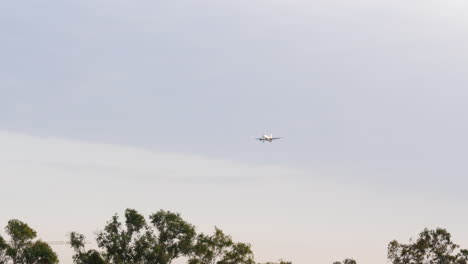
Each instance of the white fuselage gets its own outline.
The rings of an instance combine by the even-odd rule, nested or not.
[[[260,141],[265,142],[265,141],[272,142],[273,138],[273,136],[271,135],[264,135],[260,138],[259,139]]]
[[[273,135],[272,134],[268,135],[267,136],[266,134],[262,136],[257,138],[255,138],[263,143],[266,141],[271,143],[272,142],[275,140],[283,138],[281,137],[273,137]]]

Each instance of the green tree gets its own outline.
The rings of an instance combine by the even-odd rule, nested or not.
[[[195,235],[195,230],[193,226],[182,219],[180,215],[172,212],[162,210],[154,214],[149,217],[149,223],[136,210],[130,209],[125,210],[125,223],[120,222],[118,215],[114,215],[111,220],[107,223],[103,231],[99,232],[96,240],[101,251],[85,251],[83,243],[85,237],[76,233],[72,233],[71,240],[71,244],[75,251],[74,260],[76,264],[80,264],[89,263],[85,260],[92,258],[98,263],[121,264],[169,264],[175,259],[181,256],[186,256],[191,252]]]
[[[279,262],[267,262],[262,264],[291,264],[293,263],[289,261],[279,260]],[[257,264],[261,264],[263,263],[259,263]]]
[[[333,263],[334,264],[356,264],[357,262],[353,259],[347,259],[349,258],[346,259],[341,262],[338,261]]]
[[[231,237],[223,233],[223,231],[215,227],[215,232],[212,236],[207,236],[203,234],[199,234],[196,240],[196,244],[194,245],[192,253],[188,263],[191,264],[253,264],[254,260],[252,251],[250,245],[243,243],[234,243]]]
[[[226,252],[233,244],[231,237],[224,234],[223,231],[215,227],[215,232],[213,235],[209,236],[202,234],[197,235],[196,243],[193,248],[193,252],[189,260],[188,264],[214,264],[218,263],[218,260],[223,257]]]
[[[0,264],[7,264],[8,257],[7,254],[8,245],[2,236],[0,236]]]
[[[24,252],[25,258],[25,264],[45,264],[58,263],[58,259],[57,255],[56,255],[48,244],[42,241],[36,241],[32,243],[30,247],[26,248]]]
[[[131,264],[144,263],[144,254],[150,245],[145,234],[147,227],[144,217],[136,211],[132,209],[127,209],[125,212],[125,224],[122,224],[119,220],[118,215],[114,215],[102,231],[98,234],[97,239],[98,246],[103,250],[102,254],[107,262],[117,264]]]
[[[75,255],[73,256],[73,260],[75,264],[106,264],[106,263],[99,252],[95,250],[85,250],[85,236],[74,232],[73,231],[70,235],[70,243],[75,252]]]
[[[157,263],[164,264],[170,264],[175,259],[181,256],[187,256],[191,253],[195,236],[196,234],[194,226],[183,220],[179,214],[168,211],[161,210],[150,216],[151,223],[156,230],[157,235],[155,252],[157,252]]]
[[[457,259],[456,264],[467,264],[468,262],[468,250],[466,249],[462,249],[458,255]]]
[[[35,240],[37,233],[25,223],[15,219],[9,221],[5,229],[6,233],[10,236],[10,240],[8,244],[1,236],[0,239],[0,264],[9,264],[10,262],[14,264],[53,264],[58,263],[58,257],[48,244],[39,240]]]
[[[452,242],[450,233],[449,233],[444,229],[438,228],[434,230],[425,229],[419,234],[419,238],[412,244],[411,240],[409,244],[401,244],[395,240],[390,242],[388,246],[388,257],[392,264],[467,264],[468,256],[468,250],[459,250],[459,246]]]
[[[232,249],[226,253],[224,257],[219,263],[220,264],[254,264],[254,258],[253,253],[249,244],[243,243],[237,243],[233,244]]]

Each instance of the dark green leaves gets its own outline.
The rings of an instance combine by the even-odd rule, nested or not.
[[[333,263],[334,264],[356,264],[356,261],[353,259],[347,259],[349,258],[346,259],[341,262],[338,261]]]
[[[29,247],[24,250],[24,259],[27,261],[24,263],[33,264],[45,264],[58,263],[58,258],[57,256],[50,247],[47,243],[40,241],[36,241]]]
[[[85,237],[84,235],[73,232],[70,235],[70,243],[75,252],[75,254],[73,258],[74,263],[79,264],[106,264],[106,263],[103,258],[99,252],[94,250],[90,250],[86,251],[85,248]]]
[[[173,259],[190,254],[191,253],[193,241],[196,234],[194,226],[183,220],[179,214],[168,211],[161,210],[150,216],[151,222],[158,234],[158,246],[161,256],[161,264],[171,263]]]
[[[193,226],[182,219],[180,215],[167,211],[160,211],[150,216],[149,225],[143,216],[133,209],[127,209],[125,212],[125,223],[120,222],[118,215],[114,215],[102,231],[98,233],[97,242],[101,252],[94,251],[92,252],[84,250],[84,236],[74,233],[71,234],[71,245],[75,250],[74,260],[76,264],[80,264],[91,263],[91,258],[94,258],[93,263],[132,264],[169,264],[178,257],[187,255],[191,252],[195,235],[195,230]]]
[[[190,258],[189,260],[189,264],[254,264],[253,255],[249,244],[241,243],[234,243],[230,236],[225,235],[221,230],[215,227],[215,233],[211,236],[207,236],[203,234],[198,235],[197,240]]]
[[[189,264],[208,264],[217,263],[218,260],[223,257],[233,244],[231,237],[226,235],[219,229],[215,227],[215,233],[211,236],[207,236],[203,234],[199,234],[197,238],[196,243],[194,246],[193,251],[189,260]]]
[[[278,262],[267,262],[263,264],[292,264],[292,262],[288,261],[281,260]],[[334,264],[338,264],[336,263],[340,264],[337,262],[333,263]]]
[[[394,264],[468,264],[467,259],[468,255],[466,250],[462,250],[458,253],[456,253],[459,246],[451,241],[451,235],[444,229],[438,228],[435,230],[430,230],[426,229],[420,233],[419,237],[416,242],[407,244],[401,244],[395,240],[390,242],[388,248],[388,259]]]
[[[10,262],[14,264],[54,264],[59,262],[57,256],[47,243],[40,241],[34,241],[37,235],[37,233],[25,223],[15,219],[9,221],[5,229],[6,233],[10,236],[10,243],[8,243],[0,236],[0,264],[9,264]]]
[[[27,224],[15,219],[8,221],[8,223],[5,229],[6,233],[10,236],[13,244],[17,245],[21,245],[25,244],[33,239],[37,236],[36,232],[27,225]]]
[[[2,236],[0,236],[0,264],[6,264],[8,259],[7,253],[8,247],[8,245]]]

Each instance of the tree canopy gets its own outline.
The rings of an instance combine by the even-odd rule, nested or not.
[[[289,261],[279,260],[279,262],[267,262],[262,264],[291,264],[293,263]],[[259,264],[261,264],[260,262]]]
[[[70,244],[73,249],[74,249],[75,253],[73,257],[73,259],[74,263],[79,264],[104,264],[106,263],[99,252],[95,250],[85,250],[85,236],[74,232],[73,231],[70,235]]]
[[[388,257],[392,264],[468,264],[468,250],[464,249],[460,250],[460,247],[451,240],[451,234],[444,229],[438,228],[434,230],[424,229],[419,235],[418,239],[414,242],[411,241],[407,244],[402,244],[395,240],[390,242],[388,246]]]
[[[36,240],[37,234],[35,230],[34,230],[25,223],[15,219],[8,221],[7,226],[4,228],[6,233],[10,238],[9,242],[0,236],[0,264],[53,264],[58,263],[58,258],[55,252],[50,247],[48,244],[40,240]]]
[[[342,261],[343,262],[337,261],[332,264],[354,264],[358,263],[353,259],[350,259],[348,258]]]
[[[224,234],[219,228],[215,227],[215,231],[213,235],[209,236],[203,234],[199,234],[196,240],[196,243],[193,248],[191,256],[188,262],[190,264],[228,264],[232,263],[243,264],[254,264],[254,258],[250,245],[243,243],[235,243],[230,236]]]
[[[74,251],[73,260],[74,264],[170,264],[176,259],[184,257],[188,264],[261,264],[255,262],[253,251],[250,244],[235,241],[216,226],[213,233],[208,235],[201,233],[197,234],[194,226],[182,218],[180,214],[162,210],[145,217],[133,209],[126,209],[123,220],[116,214],[107,222],[102,230],[96,235],[97,249],[85,249],[85,236],[75,232],[70,233],[69,242]],[[459,245],[453,242],[451,234],[446,229],[438,228],[433,230],[425,229],[421,232],[416,240],[411,240],[406,244],[393,240],[388,245],[388,258],[391,264],[468,264],[468,249],[461,249]],[[56,254],[47,243],[38,239],[36,231],[27,224],[12,218],[5,227],[6,238],[0,235],[0,264],[58,264],[58,258]],[[358,264],[354,259],[348,258],[341,261],[336,261],[332,264]],[[263,264],[293,264],[289,261],[280,260],[276,262],[267,262]]]
[[[71,244],[75,251],[74,260],[76,264],[89,263],[90,259],[97,263],[122,264],[144,264],[148,263],[163,264],[169,264],[175,259],[182,256],[188,256],[192,251],[193,242],[196,234],[193,226],[184,220],[179,214],[161,210],[151,215],[148,222],[143,216],[133,209],[127,209],[125,212],[125,223],[120,222],[118,215],[114,215],[105,227],[103,231],[99,232],[96,240],[101,251],[86,251],[84,248],[84,236],[77,233],[72,233],[70,239]]]

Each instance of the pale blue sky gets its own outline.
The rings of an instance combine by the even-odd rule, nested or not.
[[[462,0],[372,1],[237,0],[233,1],[52,1],[40,2],[10,1],[0,4],[0,141],[10,143],[3,151],[2,186],[33,180],[43,189],[29,187],[30,194],[12,202],[11,208],[1,208],[1,226],[8,218],[23,216],[50,234],[52,229],[41,224],[50,221],[33,210],[43,202],[48,204],[46,212],[77,212],[76,218],[85,222],[79,231],[90,232],[102,226],[108,217],[127,206],[149,212],[162,208],[177,210],[190,216],[198,227],[229,226],[238,239],[250,242],[257,248],[259,260],[284,257],[301,264],[313,259],[321,263],[348,256],[357,258],[364,264],[384,263],[386,242],[396,237],[407,238],[426,226],[437,225],[450,227],[466,238],[468,213],[456,209],[467,202],[468,96],[468,34],[467,4]],[[176,186],[179,190],[205,190],[204,195],[198,196],[180,191],[175,201],[148,203],[152,183],[156,189]],[[274,144],[259,144],[250,137],[270,133],[287,138]],[[262,215],[270,218],[288,213],[271,222],[271,230],[283,235],[275,245],[263,224]],[[132,159],[132,153],[144,153],[145,162],[134,164],[123,170],[112,166]],[[242,209],[254,215],[253,224],[235,225],[239,220],[225,215],[241,214]],[[208,206],[210,192],[214,187],[231,195]],[[129,203],[112,202],[126,186],[131,186]],[[314,226],[307,235],[316,241],[306,241],[297,230],[305,226]],[[119,177],[108,191],[105,184],[115,170]],[[97,148],[102,150],[95,163],[85,159]],[[247,195],[238,201],[232,199],[244,190],[244,184],[248,185]],[[61,159],[61,152],[71,152],[80,149],[79,154]],[[124,152],[121,157],[102,158],[113,151]],[[56,234],[75,228],[62,223]],[[289,233],[290,221],[296,221],[298,229]],[[7,152],[17,149],[16,144],[22,145],[12,159]],[[71,183],[80,178],[80,188],[74,190]],[[86,190],[86,182],[96,183],[95,189]],[[83,206],[71,198],[82,195]],[[88,212],[103,214],[79,219]],[[162,160],[163,168],[153,164],[153,159]],[[216,217],[215,210],[222,210],[224,217]],[[369,238],[352,241],[358,234]],[[321,250],[310,250],[323,242]],[[201,166],[193,165],[193,160],[200,160]],[[352,251],[346,245],[352,242],[355,246]],[[15,197],[10,188],[7,197]],[[29,198],[36,202],[28,206]]]

